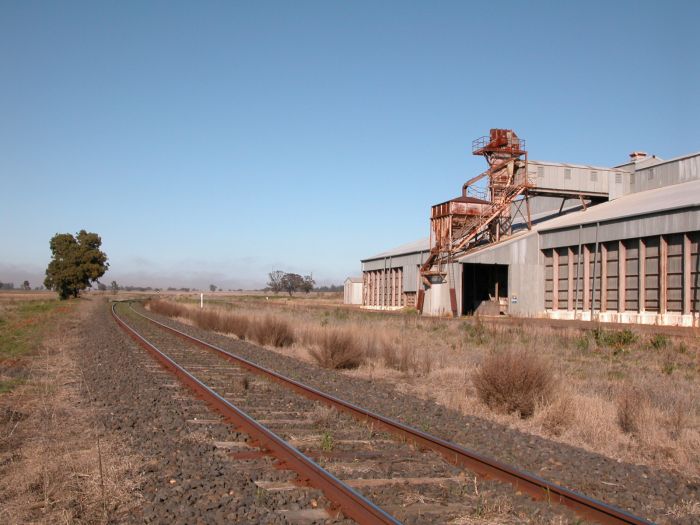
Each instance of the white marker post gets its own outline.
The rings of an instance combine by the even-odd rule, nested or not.
[[[200,309],[203,309],[203,293],[200,293]]]

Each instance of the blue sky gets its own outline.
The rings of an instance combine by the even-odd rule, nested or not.
[[[471,141],[494,127],[512,128],[527,140],[531,158],[607,166],[625,162],[628,153],[639,148],[666,158],[700,150],[700,35],[698,2],[487,2],[25,2],[0,2],[0,160],[2,251],[0,257],[0,281],[29,279],[38,285],[49,258],[48,240],[55,232],[98,231],[112,266],[103,280],[145,285],[259,287],[273,268],[312,274],[322,283],[339,282],[358,271],[360,258],[428,235],[429,205],[457,195],[463,182],[484,169],[484,159],[470,156]]]

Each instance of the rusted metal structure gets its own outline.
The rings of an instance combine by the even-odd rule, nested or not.
[[[460,197],[433,206],[431,212],[430,254],[420,269],[422,280],[426,287],[448,280],[452,315],[457,315],[457,305],[454,278],[450,278],[449,271],[455,258],[464,254],[474,247],[485,243],[496,242],[503,236],[510,234],[512,222],[511,204],[524,194],[527,207],[527,191],[531,186],[527,174],[527,153],[524,140],[520,139],[514,131],[505,129],[491,129],[489,137],[482,137],[472,142],[472,154],[485,157],[489,169],[464,183]],[[418,292],[417,309],[422,311],[425,291],[421,288]],[[487,187],[477,184],[487,178]],[[528,225],[530,225],[528,205]]]
[[[421,448],[431,450],[441,455],[450,463],[470,470],[483,477],[505,482],[536,500],[542,500],[566,506],[585,518],[604,524],[617,525],[651,525],[651,522],[630,513],[506,464],[376,413],[311,387],[263,367],[212,344],[132,310],[136,314],[165,330],[217,354],[222,358],[293,390],[309,399],[322,402],[357,419],[371,424],[373,428],[386,431]],[[319,488],[349,516],[359,523],[396,523],[394,518],[320,467],[308,458],[273,434],[269,435],[254,421],[193,376],[164,354],[126,323],[116,312],[116,302],[111,311],[118,324],[182,381],[211,404],[216,409],[246,432],[251,434],[275,455],[281,458],[312,485]]]

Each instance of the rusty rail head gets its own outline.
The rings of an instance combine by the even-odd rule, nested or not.
[[[232,404],[194,376],[148,341],[116,314],[116,301],[112,306],[112,314],[116,322],[141,346],[145,349],[165,368],[174,374],[182,382],[234,425],[258,441],[266,451],[280,460],[310,485],[320,490],[347,516],[361,524],[389,524],[396,525],[400,522],[359,493],[344,483],[271,431]]]
[[[371,422],[377,427],[399,436],[421,447],[432,450],[440,454],[450,463],[470,469],[483,477],[510,483],[516,490],[526,493],[534,499],[561,504],[570,508],[581,516],[603,524],[618,525],[654,525],[651,522],[618,508],[546,480],[533,474],[526,472],[453,443],[373,412],[311,387],[231,353],[221,348],[169,326],[132,309],[136,314],[165,329],[187,340],[217,353],[226,359],[257,374],[283,384],[308,398],[323,402],[348,413],[361,420]]]

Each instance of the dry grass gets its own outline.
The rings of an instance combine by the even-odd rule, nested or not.
[[[490,408],[508,413],[516,413],[523,418],[531,417],[534,413],[537,405],[546,403],[551,399],[555,385],[555,380],[550,367],[541,357],[529,351],[520,349],[507,349],[490,353],[479,368],[473,373],[472,378],[478,397]]]
[[[291,346],[295,340],[295,334],[290,323],[283,319],[270,315],[266,315],[258,318],[252,318],[249,323],[249,328],[247,333],[252,340],[263,345],[281,348]]]
[[[411,315],[384,315],[336,307],[302,306],[294,302],[286,306],[279,302],[229,298],[229,302],[206,307],[228,316],[244,316],[251,319],[270,316],[287,321],[293,328],[295,343],[281,351],[309,363],[336,366],[335,354],[347,352],[355,356],[352,367],[344,372],[353,376],[389,382],[399,391],[429,399],[468,415],[485,418],[516,429],[587,449],[617,459],[663,468],[675,468],[691,474],[700,475],[700,416],[700,341],[694,337],[660,336],[630,327],[619,329],[594,327],[588,331],[576,328],[530,324],[525,320],[515,320],[510,324],[492,322],[478,318],[454,320],[423,318]],[[547,379],[511,371],[513,378],[521,377],[522,383],[505,386],[517,391],[530,383],[534,395],[523,396],[523,404],[500,404],[493,396],[487,404],[480,398],[474,378],[493,352],[523,352],[542,360],[555,380],[549,391],[536,384]],[[630,413],[637,408],[632,400],[625,409],[626,396],[641,389],[649,403],[637,416]],[[194,310],[194,303],[179,303]]]
[[[334,369],[350,369],[359,367],[362,363],[366,356],[358,337],[348,328],[326,328],[321,330],[317,339],[315,347],[311,348],[309,352],[312,358],[322,367]]]
[[[653,424],[653,418],[651,412],[651,401],[648,392],[638,387],[626,385],[621,391],[617,398],[617,421],[622,431],[628,434],[637,434],[648,425]]]
[[[81,397],[82,375],[73,353],[80,341],[71,332],[68,320],[61,320],[59,326],[52,326],[54,335],[44,339],[39,350],[33,354],[27,382],[12,393],[0,398],[0,402],[7,417],[0,419],[0,522],[9,524],[30,523],[105,523],[121,515],[138,502],[135,481],[126,474],[136,471],[131,459],[123,453],[124,447],[94,426],[91,409],[78,403]],[[89,305],[83,302],[81,316]]]

